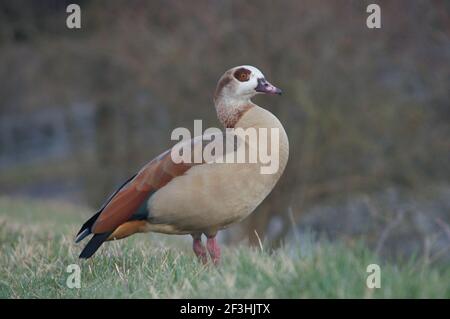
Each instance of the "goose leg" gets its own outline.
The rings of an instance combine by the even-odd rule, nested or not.
[[[211,258],[212,262],[216,265],[220,262],[220,259],[221,251],[216,239],[216,235],[212,235],[214,236],[208,236],[207,239],[207,244],[206,242],[207,249]]]
[[[201,234],[192,234],[193,240],[193,248],[194,252],[200,261],[204,264],[208,263],[207,262],[207,255],[206,250],[202,242],[201,238]]]

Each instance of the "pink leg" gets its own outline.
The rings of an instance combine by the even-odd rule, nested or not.
[[[206,246],[209,253],[214,264],[216,265],[219,263],[220,259],[221,251],[214,234],[214,236],[212,237],[208,237]]]
[[[193,248],[194,252],[200,261],[204,264],[208,263],[207,262],[207,255],[206,250],[203,244],[202,245],[201,235],[199,236],[194,236],[193,234]]]

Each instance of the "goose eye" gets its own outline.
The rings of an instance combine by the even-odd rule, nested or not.
[[[241,69],[236,70],[235,74],[234,72],[234,77],[241,82],[244,82],[249,80],[250,78],[250,71],[244,68],[239,68]]]

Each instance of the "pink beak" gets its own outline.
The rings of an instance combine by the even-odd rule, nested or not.
[[[258,79],[258,84],[256,88],[255,87],[255,91],[268,94],[274,94],[281,95],[282,93],[281,89],[278,88],[274,86],[267,81],[263,78],[259,78],[261,79]]]

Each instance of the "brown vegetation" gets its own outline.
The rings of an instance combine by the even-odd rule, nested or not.
[[[273,216],[280,216],[282,228],[272,240],[279,241],[307,207],[330,197],[334,198],[362,191],[369,192],[391,186],[412,189],[431,183],[448,182],[450,178],[450,109],[449,105],[450,69],[450,5],[445,1],[376,1],[382,6],[382,30],[370,30],[365,27],[367,1],[195,1],[122,1],[94,2],[82,1],[82,30],[65,29],[65,1],[47,1],[31,5],[31,1],[2,1],[0,9],[0,114],[38,114],[44,107],[62,108],[69,127],[73,119],[73,105],[84,103],[93,108],[95,130],[92,149],[86,150],[76,125],[70,132],[71,158],[77,161],[75,169],[90,204],[98,206],[120,181],[170,146],[170,131],[179,126],[193,127],[193,120],[203,118],[207,126],[219,126],[212,103],[212,96],[219,76],[230,67],[249,63],[260,68],[273,83],[283,89],[283,98],[258,97],[256,102],[271,109],[285,125],[290,140],[291,154],[286,173],[273,193],[243,225],[248,231],[233,230],[233,239],[238,239],[256,230],[262,238]]]

